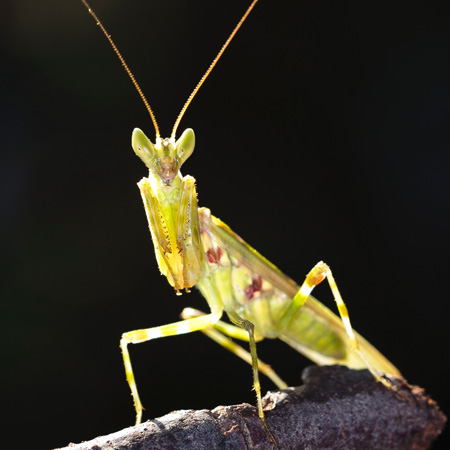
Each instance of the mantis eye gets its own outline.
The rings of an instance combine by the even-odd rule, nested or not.
[[[153,144],[139,128],[134,128],[132,135],[132,147],[137,156],[144,162],[146,166],[150,169],[152,165],[152,162],[156,156],[156,152]]]
[[[187,128],[183,133],[177,141],[175,145],[177,158],[178,158],[181,166],[189,157],[192,153],[194,149],[195,145],[195,135],[193,129]]]

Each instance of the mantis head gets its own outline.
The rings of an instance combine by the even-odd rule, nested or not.
[[[219,60],[231,41],[254,7],[258,0],[253,0],[251,4],[234,29],[188,98],[174,124],[171,137],[164,139],[160,139],[159,128],[153,111],[139,85],[120,52],[105,28],[86,0],[82,1],[108,40],[131,80],[151,117],[156,133],[156,142],[154,145],[139,128],[134,129],[132,136],[132,146],[135,152],[147,166],[155,177],[159,179],[165,185],[170,186],[172,182],[178,174],[181,166],[192,153],[195,145],[195,136],[192,129],[186,129],[179,139],[175,142],[175,135],[179,124],[190,103]]]
[[[160,179],[163,184],[170,186],[172,182],[179,172],[182,165],[193,152],[195,145],[195,138],[194,131],[190,128],[185,130],[179,139],[175,141],[174,137],[162,139],[158,135],[154,145],[140,129],[134,128],[132,135],[132,146],[134,151],[156,177]]]

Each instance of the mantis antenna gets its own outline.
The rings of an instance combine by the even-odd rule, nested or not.
[[[213,69],[232,40],[258,1],[259,0],[253,0],[252,2],[238,23],[235,27],[222,47],[206,71],[188,98],[177,118],[173,127],[171,138],[174,139],[179,124],[185,112],[196,94]]]
[[[259,0],[253,0],[252,2],[240,20],[233,30],[224,44],[204,74],[188,98],[176,120],[172,130],[171,139],[175,139],[176,132],[179,124],[185,112],[202,85],[214,68],[224,52],[258,1]],[[161,139],[158,125],[152,109],[144,94],[124,59],[108,32],[99,19],[86,0],[81,0],[100,28],[110,43],[113,49],[131,80],[137,91],[144,103],[151,117],[155,130],[157,140]]]
[[[160,137],[159,128],[154,114],[152,109],[140,87],[131,71],[125,61],[125,60],[116,46],[114,42],[101,22],[86,0],[81,0],[95,20],[97,24],[101,29],[104,34],[110,43],[114,51],[118,57],[131,80],[139,94],[145,105],[151,117],[154,126],[157,139],[161,138]]]

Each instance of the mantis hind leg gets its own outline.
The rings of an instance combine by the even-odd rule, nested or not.
[[[304,282],[283,315],[278,325],[278,329],[280,332],[287,327],[298,311],[304,304],[314,288],[316,286],[326,279],[327,279],[339,312],[344,328],[349,340],[352,349],[359,357],[375,379],[383,384],[390,389],[397,390],[382,373],[381,376],[369,361],[361,350],[350,321],[348,310],[342,298],[329,266],[321,261],[315,265],[313,269],[308,274]]]
[[[235,343],[231,338],[239,339],[248,342],[249,340],[248,333],[236,326],[220,321],[209,327],[199,330],[208,337],[246,362],[252,366],[251,354],[241,346]],[[265,363],[258,358],[258,370],[267,377],[280,389],[286,389],[288,386],[269,365]],[[201,316],[206,314],[198,310],[191,308],[186,308],[181,312],[181,317],[184,319]],[[255,335],[255,341],[263,340],[256,335]]]

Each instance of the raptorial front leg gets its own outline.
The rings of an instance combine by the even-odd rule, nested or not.
[[[252,361],[251,354],[241,346],[234,342],[230,337],[242,340],[248,342],[249,338],[248,333],[244,330],[236,326],[220,321],[218,321],[211,327],[204,328],[200,331],[208,337],[252,366]],[[280,389],[286,389],[288,386],[269,365],[265,363],[258,358],[258,370],[267,377]],[[181,316],[184,320],[192,317],[196,317],[206,314],[198,310],[191,308],[186,308],[182,311]],[[258,341],[258,337],[256,336],[255,340]]]
[[[201,242],[198,212],[197,197],[194,178],[190,176],[185,176],[182,181],[176,225],[177,247],[179,252],[183,259],[182,266],[182,275],[185,286],[190,287],[194,286],[198,281],[203,268],[205,258]],[[190,289],[186,288],[187,292]]]
[[[135,344],[145,342],[153,339],[184,334],[204,329],[213,325],[219,320],[222,315],[221,309],[212,313],[161,326],[144,329],[136,330],[124,333],[120,342],[120,346],[122,351],[127,380],[131,390],[136,412],[136,424],[141,423],[143,406],[140,400],[128,350],[128,344]]]

